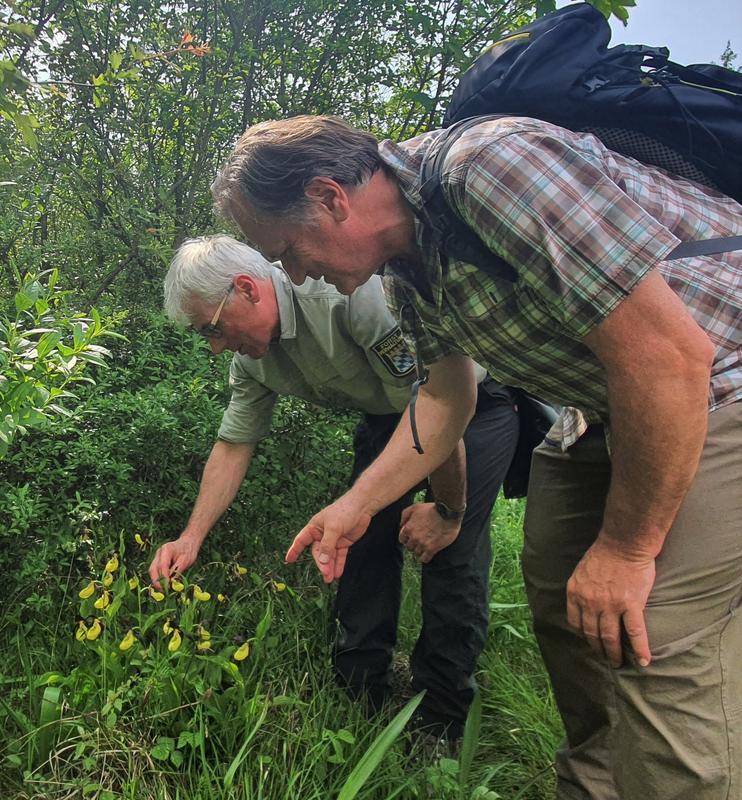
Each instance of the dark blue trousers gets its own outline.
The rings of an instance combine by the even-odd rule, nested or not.
[[[476,412],[465,433],[467,469],[467,510],[458,539],[421,568],[422,627],[411,657],[413,690],[427,690],[419,711],[419,724],[437,732],[446,728],[449,735],[459,736],[476,688],[473,672],[487,636],[489,567],[491,558],[490,513],[517,444],[518,420],[510,390],[487,379],[480,385]],[[365,536],[350,549],[346,567],[337,589],[333,627],[335,668],[339,681],[355,693],[364,694],[373,708],[381,706],[390,691],[389,669],[397,637],[397,625],[400,606],[403,551],[398,539],[401,511],[413,501],[414,490],[375,515]],[[388,441],[400,416],[366,416],[357,431],[354,442],[355,457],[352,481],[376,458]]]

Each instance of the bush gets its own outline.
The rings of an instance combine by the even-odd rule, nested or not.
[[[152,317],[139,336],[130,328],[127,342],[116,342],[116,364],[97,387],[88,391],[84,405],[74,416],[58,421],[52,437],[32,431],[0,465],[0,567],[6,575],[47,580],[49,572],[60,575],[71,565],[79,570],[91,553],[121,531],[140,532],[153,541],[176,537],[186,522],[195,499],[204,464],[215,438],[228,394],[226,357],[215,367],[204,344],[195,337],[175,331],[160,317]],[[341,416],[286,398],[276,407],[274,433],[259,446],[248,480],[207,546],[215,552],[242,552],[247,559],[267,550],[282,549],[307,518],[344,489],[350,469],[352,415]]]
[[[76,397],[69,388],[82,381],[94,383],[85,370],[89,364],[105,366],[109,351],[94,342],[105,336],[117,336],[103,324],[97,311],[92,309],[90,318],[65,311],[64,294],[56,290],[58,270],[51,270],[39,276],[30,274],[18,278],[19,288],[8,307],[0,310],[0,459],[4,456],[17,434],[23,434],[30,428],[47,429],[50,421],[60,416],[69,416],[70,412],[62,403]]]

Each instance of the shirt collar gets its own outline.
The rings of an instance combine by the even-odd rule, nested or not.
[[[280,339],[296,339],[296,312],[294,302],[294,293],[290,279],[280,267],[276,266],[271,272],[271,279],[275,290],[281,330]]]
[[[423,204],[420,192],[420,171],[424,155],[443,131],[435,130],[401,143],[384,140],[379,145],[379,154],[386,166],[392,173],[398,184],[403,196],[416,212],[421,209]],[[384,273],[408,285],[427,302],[440,309],[442,302],[443,265],[437,249],[432,243],[429,235],[416,213],[415,219],[415,234],[417,244],[423,256],[423,276],[424,284],[420,285],[419,276],[412,277],[406,265],[390,262],[385,266]]]

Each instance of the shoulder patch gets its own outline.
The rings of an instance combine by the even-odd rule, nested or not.
[[[415,359],[409,350],[399,327],[395,327],[391,332],[371,346],[371,350],[378,356],[386,368],[393,376],[400,377],[407,375],[415,369]]]

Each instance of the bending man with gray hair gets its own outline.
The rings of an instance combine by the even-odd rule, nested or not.
[[[301,288],[293,285],[283,271],[262,258],[257,252],[225,235],[187,240],[178,251],[165,278],[165,308],[171,319],[190,325],[207,339],[213,352],[233,351],[230,378],[232,394],[205,470],[195,507],[181,536],[159,548],[149,569],[153,583],[191,567],[207,534],[233,500],[251,462],[258,442],[269,433],[273,408],[278,395],[293,395],[325,407],[355,409],[364,413],[355,436],[352,481],[378,456],[391,436],[406,405],[414,375],[414,362],[395,320],[386,307],[379,276],[346,297],[322,280],[308,279]],[[400,604],[402,545],[422,561],[422,629],[411,659],[413,688],[427,691],[415,724],[423,732],[455,741],[461,734],[475,686],[473,671],[485,642],[487,625],[491,509],[517,444],[518,422],[511,393],[478,370],[478,408],[461,442],[430,479],[430,502],[412,504],[414,491],[408,491],[373,517],[366,537],[348,553],[344,576],[338,583],[333,624],[334,660],[338,679],[355,694],[366,696],[372,710],[381,706],[390,693],[389,675]]]

